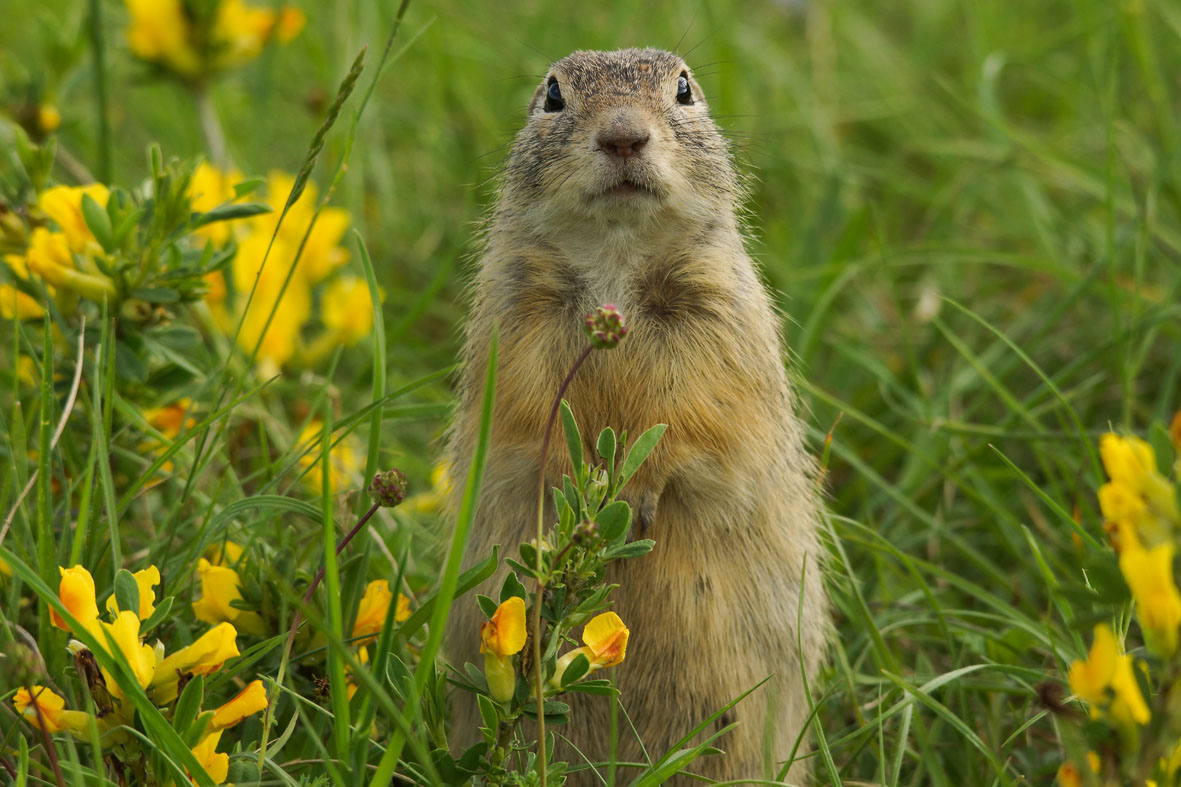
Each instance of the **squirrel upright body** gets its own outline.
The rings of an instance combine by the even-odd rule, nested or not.
[[[690,769],[719,780],[775,775],[798,743],[809,710],[803,680],[813,681],[824,659],[829,615],[822,582],[818,472],[807,452],[779,336],[780,322],[746,250],[739,217],[741,191],[724,138],[709,116],[699,87],[681,58],[667,51],[575,52],[553,66],[531,101],[529,117],[510,154],[475,281],[460,379],[459,406],[448,443],[458,500],[478,433],[483,376],[493,329],[499,331],[499,356],[489,459],[468,549],[469,561],[486,556],[497,543],[508,555],[534,536],[538,464],[548,410],[566,373],[586,344],[580,318],[603,303],[617,304],[631,331],[616,350],[593,352],[566,392],[587,444],[606,426],[633,436],[660,422],[669,426],[660,444],[622,493],[636,514],[632,533],[657,541],[651,554],[612,565],[614,608],[632,632],[626,661],[613,671],[623,704],[644,746],[620,718],[617,757],[623,763],[658,757],[698,723],[770,675],[770,680],[717,722],[738,725],[715,744],[726,754],[698,759]],[[608,699],[570,693],[572,723],[558,730],[594,763],[608,758]],[[481,611],[469,597],[452,611],[450,647],[453,662],[476,662]],[[547,488],[570,470],[563,441],[555,439],[545,460]],[[473,698],[460,696],[455,707],[456,735],[472,735],[479,721]],[[796,762],[788,779],[801,780],[807,768]]]

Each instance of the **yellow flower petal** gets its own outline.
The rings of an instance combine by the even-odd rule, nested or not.
[[[258,614],[233,606],[233,602],[242,599],[240,577],[235,570],[226,566],[217,566],[202,557],[198,563],[198,575],[201,583],[202,597],[192,603],[194,613],[199,620],[212,623],[233,622],[238,628],[247,633],[262,635],[266,633],[265,623]]]
[[[192,753],[211,779],[217,784],[223,784],[228,777],[228,765],[229,759],[228,754],[216,752],[216,748],[222,733],[218,730],[207,735],[192,749]],[[193,785],[198,783],[195,779],[191,779]]]
[[[342,276],[332,281],[325,290],[322,299],[321,318],[325,326],[339,342],[347,345],[355,343],[371,333],[373,326],[373,312],[372,301],[367,284],[358,277]]]
[[[102,627],[126,660],[140,687],[145,688],[150,684],[155,674],[157,666],[156,652],[152,647],[142,643],[140,637],[140,620],[135,611],[126,610],[120,612],[113,623],[103,623]],[[108,690],[117,696],[124,696],[112,676],[103,669]],[[100,641],[109,644],[106,638],[100,637]]]
[[[1072,691],[1093,704],[1100,703],[1106,699],[1106,690],[1110,683],[1120,654],[1113,632],[1107,624],[1099,624],[1094,628],[1093,643],[1086,660],[1075,661],[1070,668],[1068,679]]]
[[[157,686],[173,682],[182,674],[187,673],[207,675],[218,670],[227,659],[240,655],[236,643],[237,632],[231,623],[221,623],[208,631],[192,644],[163,659],[159,664],[152,685]]]
[[[358,606],[358,610],[352,633],[352,637],[365,637],[362,643],[372,641],[382,628],[393,598],[388,581],[384,580],[376,580],[369,583]]]
[[[592,668],[604,668],[617,665],[624,660],[629,631],[616,613],[608,611],[597,616],[585,625],[583,636],[584,643],[596,654],[591,660]]]
[[[39,707],[41,717],[44,721],[45,731],[51,733],[62,731],[82,732],[87,728],[90,718],[89,714],[79,711],[65,710],[65,699],[46,687],[37,685],[30,688],[19,687],[12,699],[17,714],[31,723],[34,727],[41,728],[37,711]]]
[[[1172,543],[1162,543],[1150,549],[1136,548],[1122,550],[1119,559],[1120,568],[1136,602],[1138,618],[1145,632],[1147,643],[1152,653],[1167,659],[1176,651],[1178,643],[1178,628],[1181,624],[1181,595],[1174,581],[1173,562],[1175,548]]]
[[[40,319],[45,313],[44,307],[34,298],[10,284],[0,284],[0,317],[6,320],[25,320]]]
[[[145,569],[134,573],[134,577],[137,583],[139,591],[139,605],[138,616],[140,620],[146,620],[155,611],[155,596],[153,588],[159,585],[161,580],[158,568],[153,565]],[[113,615],[118,615],[120,611],[114,594],[107,601],[107,609]]]
[[[501,658],[518,653],[524,646],[527,636],[525,616],[525,601],[519,597],[513,596],[500,604],[490,620],[481,626],[481,652],[490,652]]]
[[[81,252],[87,249],[95,240],[84,218],[81,205],[83,196],[88,195],[102,208],[106,208],[109,197],[109,192],[106,186],[100,183],[94,183],[76,187],[58,186],[43,191],[38,198],[38,204],[42,211],[55,222],[68,241],[69,247],[73,252]]]
[[[210,729],[216,731],[236,725],[248,716],[261,711],[267,707],[266,689],[260,680],[254,680],[233,698],[216,710],[210,724]]]
[[[89,571],[80,565],[68,569],[59,567],[61,578],[59,586],[59,598],[71,615],[89,630],[95,631],[99,613],[96,598],[95,584]],[[54,625],[65,630],[70,630],[63,619],[51,608],[51,620]]]

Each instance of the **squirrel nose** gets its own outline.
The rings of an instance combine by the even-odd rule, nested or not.
[[[598,148],[612,158],[625,159],[638,154],[649,140],[650,136],[649,131],[633,127],[625,127],[613,126],[597,134],[596,141]]]

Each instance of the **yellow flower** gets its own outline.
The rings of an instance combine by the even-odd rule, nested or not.
[[[315,419],[307,424],[301,433],[296,450],[300,452],[298,463],[299,467],[308,469],[301,480],[309,490],[317,495],[321,492],[324,476],[322,469],[320,447],[318,440],[322,434],[323,428],[321,420]],[[363,469],[364,459],[357,451],[352,440],[347,437],[330,449],[331,469],[329,475],[330,489],[334,492],[349,484],[353,478],[357,478]]]
[[[326,289],[323,296],[321,315],[323,323],[338,341],[347,345],[355,343],[372,332],[374,315],[369,289],[365,281],[357,277],[347,276],[334,279]]]
[[[184,76],[196,76],[200,71],[200,59],[190,40],[190,25],[181,0],[124,0],[132,21],[126,32],[129,46],[133,54],[142,59],[159,63]]]
[[[346,664],[346,671],[347,675],[346,682],[346,688],[347,698],[351,701],[360,686],[353,677],[353,670]],[[364,666],[369,664],[369,656],[367,648],[363,646],[358,649],[357,657],[360,664]]]
[[[629,635],[629,631],[616,613],[609,611],[597,616],[587,623],[583,632],[584,647],[565,653],[558,661],[550,684],[556,688],[560,687],[566,669],[580,653],[586,656],[590,665],[587,675],[599,669],[615,666],[624,660]]]
[[[126,610],[118,613],[114,622],[101,624],[108,637],[98,638],[109,648],[112,641],[122,654],[141,688],[145,688],[151,683],[157,668],[156,652],[152,647],[142,643],[140,637],[140,619],[134,611]],[[109,691],[120,698],[123,694],[112,675],[103,669],[104,678]]]
[[[216,566],[202,557],[198,563],[198,576],[201,584],[202,596],[192,604],[195,616],[200,620],[211,623],[232,622],[247,633],[262,635],[266,631],[264,621],[256,613],[236,607],[233,602],[242,600],[240,577],[235,570],[226,566]]]
[[[139,591],[139,603],[138,618],[145,621],[155,610],[154,600],[155,596],[153,588],[161,583],[158,567],[152,565],[145,569],[134,573],[134,577],[137,583]],[[118,615],[120,611],[114,594],[107,601],[107,609],[113,615]]]
[[[1072,691],[1091,704],[1091,717],[1097,719],[1102,717],[1106,711],[1118,725],[1127,726],[1133,723],[1143,725],[1150,720],[1150,712],[1141,694],[1133,672],[1132,657],[1121,653],[1111,628],[1106,623],[1095,626],[1093,643],[1087,660],[1073,662],[1068,677]]]
[[[499,702],[506,702],[512,698],[516,683],[516,673],[510,658],[523,648],[527,638],[524,600],[514,595],[500,604],[490,620],[481,626],[481,651],[485,656],[485,672],[492,698]]]
[[[1162,543],[1147,550],[1137,545],[1122,550],[1119,559],[1120,568],[1136,602],[1138,618],[1144,631],[1149,650],[1163,658],[1169,658],[1176,651],[1178,643],[1178,628],[1181,624],[1181,596],[1174,582],[1173,563],[1175,548],[1172,543]]]
[[[89,195],[101,208],[106,208],[109,197],[109,192],[106,186],[100,183],[93,183],[88,185],[75,187],[63,186],[52,187],[40,193],[38,197],[38,204],[41,210],[55,222],[68,241],[71,251],[78,253],[88,250],[96,240],[86,223],[82,210],[82,200],[84,195]]]
[[[205,555],[212,566],[238,566],[243,559],[244,548],[235,542],[227,540],[211,544],[206,550]]]
[[[0,284],[0,317],[6,320],[29,320],[42,318],[45,313],[43,306],[33,297],[19,290],[11,284]]]
[[[222,733],[218,730],[205,735],[197,745],[192,748],[192,753],[210,778],[217,784],[223,784],[228,777],[228,767],[229,759],[228,754],[216,752],[216,748]],[[198,782],[190,776],[193,785]]]
[[[266,708],[268,703],[265,688],[260,680],[254,680],[233,698],[218,708],[215,712],[209,726],[210,731],[216,731],[231,727],[237,724],[247,717]]]
[[[70,569],[59,567],[61,578],[59,585],[59,598],[72,616],[81,623],[85,629],[98,636],[98,618],[99,614],[94,581],[89,571],[80,565],[76,565]],[[56,627],[69,631],[69,626],[51,607],[51,621]]]
[[[219,670],[225,661],[240,654],[236,644],[237,631],[231,623],[221,623],[208,631],[191,644],[159,661],[151,685],[155,700],[161,704],[169,702],[176,697],[180,675],[188,673],[207,675]]]
[[[31,688],[21,687],[16,691],[13,701],[17,714],[31,723],[34,727],[41,729],[37,712],[38,707],[45,724],[45,731],[51,733],[66,731],[81,733],[86,730],[91,716],[81,711],[65,710],[65,699],[44,686],[36,685]]]
[[[271,235],[255,232],[242,240],[231,266],[235,293],[243,306],[257,278],[257,287],[242,325],[238,343],[245,353],[259,346],[258,360],[268,373],[284,365],[295,353],[300,343],[300,331],[310,317],[312,306],[311,289],[305,278],[296,273],[283,291],[283,285],[296,248],[281,236],[275,240],[270,256],[263,262]]]
[[[93,300],[101,301],[105,298],[112,298],[116,293],[115,287],[109,278],[100,273],[83,273],[75,267],[67,236],[61,233],[51,233],[43,227],[37,227],[33,231],[26,257],[27,270],[41,277],[50,285],[73,291]]]
[[[382,628],[393,597],[387,580],[376,580],[369,583],[359,603],[357,615],[353,626],[352,637],[356,638],[361,637],[360,644],[373,641]],[[399,593],[395,610],[395,622],[401,622],[409,617],[409,600],[403,595]]]
[[[340,208],[325,207],[321,211],[299,261],[297,275],[302,276],[309,285],[322,281],[348,260],[348,252],[340,245],[349,223],[349,212]],[[279,236],[290,251],[282,258],[284,269],[290,264],[315,212],[318,191],[316,185],[309,181],[300,197],[290,209],[279,230]],[[294,183],[294,177],[279,171],[272,171],[267,178],[267,201],[273,212],[254,217],[251,221],[254,232],[269,240]]]
[[[244,181],[242,173],[234,168],[226,173],[205,162],[201,162],[195,169],[189,188],[189,195],[193,211],[202,213],[210,211],[223,204],[234,201],[236,197],[234,186]],[[211,239],[216,245],[224,245],[231,237],[232,231],[231,222],[221,221],[200,227],[194,233]]]
[[[1100,492],[1100,503],[1109,518],[1130,519],[1135,526],[1142,541],[1151,547],[1166,539],[1172,530],[1181,524],[1181,515],[1173,485],[1158,472],[1152,448],[1147,442],[1135,437],[1122,438],[1109,432],[1100,439],[1100,455],[1112,484],[1122,488],[1118,491],[1109,490]]]
[[[48,134],[56,130],[60,127],[61,119],[60,111],[53,104],[45,103],[38,106],[37,115],[38,126],[43,133]]]

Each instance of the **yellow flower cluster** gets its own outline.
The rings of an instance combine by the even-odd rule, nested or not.
[[[79,296],[100,302],[104,299],[113,299],[117,292],[115,284],[100,268],[96,261],[102,254],[102,250],[86,222],[82,210],[83,197],[89,196],[101,208],[106,208],[110,193],[105,185],[96,183],[79,187],[57,186],[41,192],[38,197],[37,208],[57,229],[40,226],[35,227],[29,236],[24,254],[6,254],[4,260],[11,274],[19,281],[31,282],[37,280],[64,309],[71,310]],[[44,312],[42,305],[29,295],[8,284],[0,285],[0,313],[7,319],[40,319]]]
[[[1174,485],[1158,471],[1152,447],[1141,439],[1106,434],[1100,441],[1100,455],[1110,480],[1099,489],[1099,499],[1102,512],[1115,536],[1121,570],[1136,603],[1137,613],[1150,652],[1167,659],[1177,651],[1178,630],[1181,625],[1181,597],[1174,579],[1175,540],[1181,521]]]
[[[272,236],[294,181],[290,175],[272,171],[267,180],[266,200],[273,211],[236,223],[232,229],[222,222],[199,230],[218,246],[234,238],[239,245],[227,275],[217,271],[209,275],[206,299],[216,326],[231,335],[240,319],[239,347],[249,353],[257,344],[259,364],[264,375],[272,374],[288,362],[313,363],[336,347],[355,343],[372,332],[374,316],[368,288],[362,280],[349,276],[332,276],[348,259],[348,252],[340,245],[350,220],[347,210],[324,207],[305,243],[304,236],[317,206],[317,189],[310,182],[298,201],[289,210],[272,244]],[[190,194],[195,211],[207,211],[235,198],[233,185],[244,180],[239,172],[224,172],[204,163],[194,173]],[[326,330],[307,347],[302,344],[301,333],[315,311]],[[299,261],[285,291],[282,286],[299,252]],[[318,310],[314,308],[317,288],[324,283]],[[252,286],[255,294],[244,317],[243,312]]]
[[[377,635],[382,629],[390,611],[390,607],[393,602],[393,594],[387,580],[374,580],[368,584],[358,607],[352,630],[352,638],[358,646],[358,659],[362,665],[367,665],[369,661],[368,650],[364,645],[375,640]],[[399,592],[394,610],[394,620],[399,624],[410,617],[410,600]],[[358,684],[349,676],[347,686],[347,696],[351,700],[358,688]]]
[[[127,31],[128,46],[137,57],[160,66],[187,80],[196,81],[220,71],[232,68],[256,58],[272,39],[284,44],[290,41],[304,28],[306,17],[302,11],[290,5],[283,5],[278,11],[246,4],[240,0],[219,0],[214,3],[200,3],[182,0],[125,0],[130,19]]]
[[[156,610],[154,588],[160,584],[160,574],[155,565],[134,574],[139,593],[138,609],[121,610],[114,595],[105,604],[110,621],[101,619],[93,578],[85,567],[60,568],[59,599],[81,629],[94,637],[107,654],[121,659],[129,668],[132,677],[154,703],[164,705],[176,700],[181,679],[193,675],[207,675],[219,670],[226,660],[240,655],[236,643],[237,632],[231,623],[220,623],[191,644],[165,656],[165,646],[158,641],[153,645],[145,644],[139,628]],[[134,739],[126,730],[134,726],[134,705],[125,701],[124,689],[109,671],[101,667],[102,687],[114,701],[113,707],[97,715],[65,708],[65,698],[43,686],[22,687],[12,698],[17,715],[48,732],[67,732],[81,736],[92,727],[99,732],[101,741],[125,745]],[[267,707],[266,691],[257,679],[246,686],[238,695],[212,712],[203,737],[192,751],[217,784],[225,781],[228,771],[228,755],[215,752],[222,731]],[[77,633],[55,610],[51,618],[56,627]],[[70,650],[79,654],[87,646],[72,640]]]

